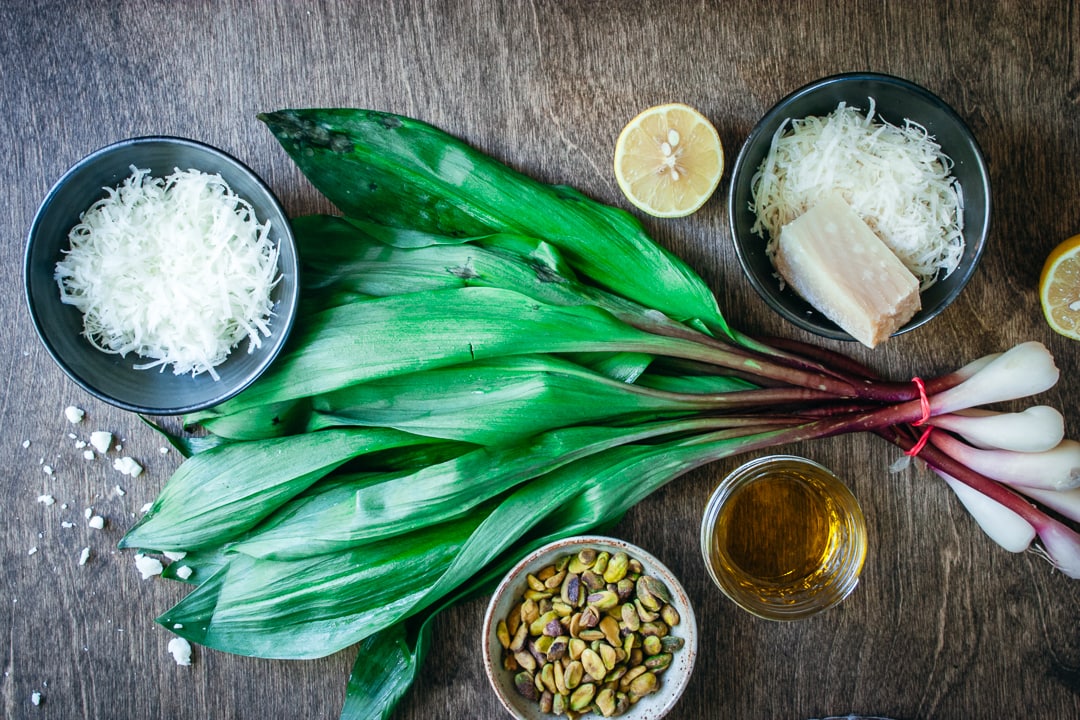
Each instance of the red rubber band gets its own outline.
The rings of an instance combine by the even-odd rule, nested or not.
[[[934,428],[932,426],[928,426],[924,431],[919,439],[913,447],[904,453],[910,457],[913,457],[919,454],[928,442],[931,433]]]
[[[918,389],[920,397],[919,396],[922,414],[921,418],[917,421],[912,424],[917,427],[926,423],[931,418],[931,409],[924,381],[918,377],[914,377],[912,381]]]

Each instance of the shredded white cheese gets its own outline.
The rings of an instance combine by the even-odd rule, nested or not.
[[[221,177],[193,170],[177,171],[165,178],[151,178],[148,170],[132,167],[132,175],[84,212],[69,235],[70,249],[56,266],[54,275],[64,303],[76,306],[83,314],[84,336],[102,351],[125,356],[130,352],[149,360],[134,367],[142,369],[171,366],[175,375],[208,373],[217,381],[215,369],[244,338],[248,338],[248,353],[261,346],[261,336],[270,336],[271,292],[277,281],[277,246],[269,239],[270,222],[260,224],[251,205],[234,193]]]
[[[752,179],[752,209],[757,217],[752,232],[769,237],[767,252],[772,259],[781,228],[833,192],[837,191],[919,280],[922,291],[957,268],[964,250],[962,189],[951,173],[952,162],[925,128],[907,119],[902,127],[875,120],[875,103],[871,97],[867,114],[842,102],[830,115],[786,120],[774,135],[769,152]]]

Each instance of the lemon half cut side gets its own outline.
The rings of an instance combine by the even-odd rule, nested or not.
[[[1058,245],[1050,254],[1045,262],[1040,278],[1039,288],[1041,305],[1047,322],[1054,331],[1069,338],[1080,340],[1080,235],[1075,235]]]
[[[614,160],[614,170],[619,187],[633,205],[644,212],[657,217],[682,217],[697,211],[717,189],[724,169],[724,155],[719,135],[713,125],[700,112],[682,103],[671,103],[651,107],[640,113],[623,128],[616,142]]]

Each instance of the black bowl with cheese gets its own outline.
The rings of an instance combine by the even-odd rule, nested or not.
[[[293,324],[299,299],[299,263],[293,235],[286,213],[268,186],[247,166],[221,150],[190,139],[154,136],[129,139],[105,147],[80,160],[57,181],[41,204],[30,230],[24,260],[24,280],[28,307],[36,330],[48,353],[69,378],[93,396],[125,410],[153,415],[177,415],[211,407],[233,396],[254,382],[280,353]],[[269,337],[262,337],[261,346],[249,353],[247,341],[241,341],[215,369],[216,379],[209,372],[176,374],[169,368],[135,369],[148,359],[130,352],[123,356],[102,351],[85,337],[82,311],[61,301],[55,268],[70,247],[69,233],[89,208],[133,174],[133,168],[149,170],[150,176],[163,178],[178,170],[195,170],[210,175],[220,175],[234,193],[250,205],[259,222],[270,222],[267,238],[276,246],[279,280],[270,292]],[[182,272],[183,258],[178,258],[175,272]],[[204,289],[191,287],[193,293]]]
[[[756,125],[741,148],[733,167],[728,209],[731,234],[740,264],[754,289],[771,308],[798,327],[823,337],[839,340],[854,339],[782,282],[765,250],[769,238],[753,231],[756,219],[753,203],[752,179],[768,153],[775,134],[789,120],[828,115],[842,103],[867,111],[872,97],[875,107],[875,120],[901,126],[909,120],[925,128],[952,162],[952,174],[961,187],[964,202],[963,225],[964,251],[956,269],[921,292],[921,308],[896,334],[916,329],[941,313],[960,293],[973,275],[985,246],[990,222],[990,180],[984,157],[972,132],[953,109],[927,89],[898,77],[874,73],[844,73],[815,81],[789,94],[770,109]]]

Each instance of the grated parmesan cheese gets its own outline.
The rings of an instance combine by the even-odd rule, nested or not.
[[[757,216],[752,232],[770,238],[766,251],[772,260],[781,228],[832,193],[837,192],[919,280],[922,291],[955,270],[964,251],[962,189],[951,173],[952,162],[925,128],[907,119],[902,127],[874,120],[875,102],[871,97],[867,114],[842,102],[829,116],[786,120],[775,133],[769,151],[752,180],[752,209]]]
[[[261,336],[270,336],[271,292],[277,281],[277,247],[269,238],[270,222],[259,224],[251,205],[235,194],[219,175],[177,170],[166,178],[150,178],[148,170],[131,167],[132,175],[84,212],[69,235],[70,248],[53,273],[63,301],[83,312],[83,336],[102,351],[123,356],[131,352],[148,360],[133,367],[140,369],[171,366],[175,375],[208,373],[216,380],[220,377],[214,369],[246,337],[249,353],[262,345]]]

